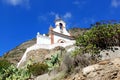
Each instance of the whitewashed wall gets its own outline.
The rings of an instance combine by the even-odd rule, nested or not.
[[[60,33],[61,33],[60,27],[60,23],[63,24],[63,33],[62,34],[70,36],[70,35],[66,29],[66,23],[62,20],[57,21],[55,22],[56,28],[53,29],[53,31]]]
[[[70,35],[66,29],[67,28],[63,28],[63,34],[70,36]]]
[[[59,20],[55,22],[56,27],[59,27],[59,24],[62,23],[64,28],[65,26],[66,28],[66,24],[63,20]]]
[[[20,67],[22,63],[24,63],[26,60],[28,52],[33,50],[42,49],[49,49],[50,50],[58,46],[64,47],[64,48],[71,45],[75,44],[75,41],[71,41],[71,42],[62,43],[50,44],[36,44],[32,46],[27,48],[23,56],[17,65],[17,67]],[[69,49],[69,51],[70,51],[70,50]]]
[[[66,38],[61,37],[56,35],[54,35],[54,43],[58,43],[58,39],[59,41],[60,39],[65,41],[68,42],[73,41]]]
[[[50,39],[49,37],[44,35],[45,36],[38,34],[37,35],[37,42],[35,43],[40,44],[51,44]]]

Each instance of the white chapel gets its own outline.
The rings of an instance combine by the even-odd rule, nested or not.
[[[66,24],[62,19],[59,19],[55,20],[55,27],[54,29],[51,25],[49,31],[49,36],[44,35],[46,34],[41,35],[38,31],[36,38],[36,44],[34,44],[34,45],[27,48],[24,54],[21,59],[17,65],[17,67],[20,67],[22,64],[23,63],[26,61],[27,55],[29,51],[40,49],[50,49],[48,50],[53,49],[58,46],[65,47],[69,46],[74,44],[75,42],[74,38],[72,37],[66,29]],[[69,50],[67,51],[69,51],[73,50],[71,49]]]
[[[41,35],[38,31],[36,38],[37,38],[36,44],[50,44],[63,43],[67,43],[65,42],[69,43],[67,42],[73,42],[74,40],[74,39],[66,29],[66,23],[61,19],[56,19],[55,22],[55,27],[54,29],[51,25],[49,31],[49,36],[46,36],[45,34]]]

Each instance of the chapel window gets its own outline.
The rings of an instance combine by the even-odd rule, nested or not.
[[[61,23],[59,24],[60,26],[61,33],[63,33],[63,24]]]

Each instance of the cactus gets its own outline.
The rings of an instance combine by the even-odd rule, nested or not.
[[[4,73],[2,73],[4,74],[0,73],[0,80],[24,80],[30,77],[30,73],[28,72],[27,68],[23,69],[19,69],[12,65],[6,69],[3,69]]]
[[[46,60],[46,64],[48,65],[48,70],[50,71],[54,69],[54,68],[59,66],[60,64],[60,57],[59,53],[55,53],[57,54],[52,55],[50,60]],[[58,64],[59,64],[59,65],[58,66]]]

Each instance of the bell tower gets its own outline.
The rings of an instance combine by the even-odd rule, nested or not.
[[[70,36],[71,35],[67,32],[66,27],[66,23],[60,18],[55,20],[55,24],[56,28],[53,30],[56,32],[66,35]]]

